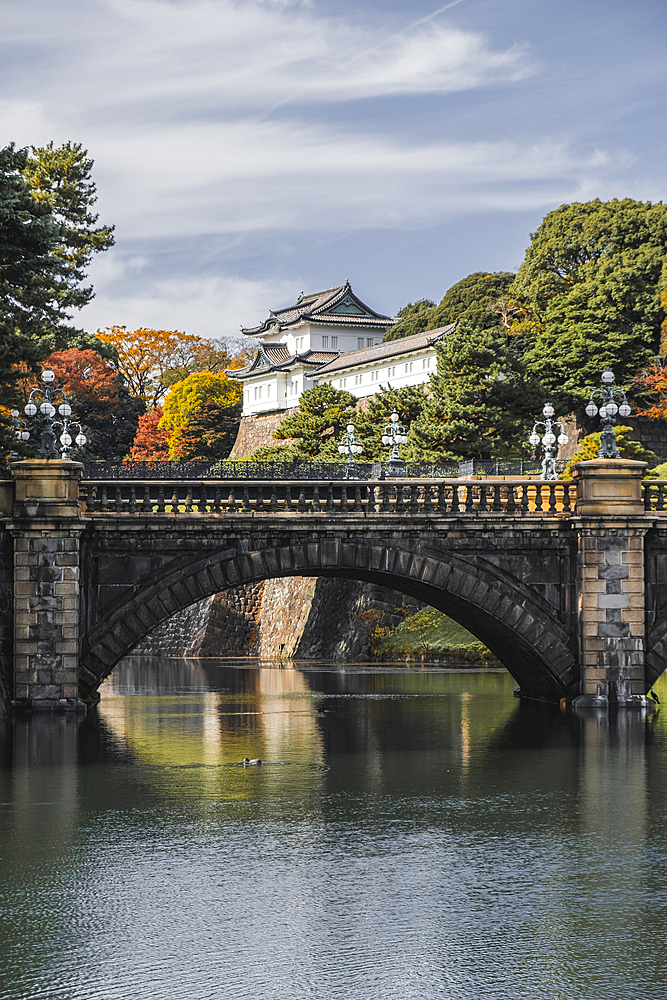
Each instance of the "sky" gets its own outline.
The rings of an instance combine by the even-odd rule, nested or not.
[[[295,300],[298,294],[339,285],[347,276],[357,294],[374,309],[389,314],[422,297],[439,301],[450,286],[473,271],[518,270],[532,233],[546,214],[563,203],[600,198],[664,199],[667,175],[667,4],[662,0],[456,0],[439,6],[422,0],[259,0],[0,0],[0,146],[81,142],[94,160],[100,222],[115,225],[116,246],[94,261],[89,274],[97,295],[76,319],[89,332],[112,325],[183,330],[203,336],[230,336]]]

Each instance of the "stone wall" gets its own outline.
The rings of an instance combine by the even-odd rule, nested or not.
[[[11,704],[13,639],[13,541],[8,530],[0,530],[0,717],[9,709]]]
[[[206,657],[231,657],[254,656],[279,659],[330,659],[344,661],[368,658],[371,629],[375,625],[396,627],[406,612],[418,610],[422,605],[413,599],[371,584],[339,579],[307,577],[286,577],[230,589],[195,604],[175,615],[148,636],[133,652],[139,655]],[[376,611],[375,616],[364,615],[369,611]]]
[[[661,420],[653,420],[643,417],[631,417],[629,418],[619,418],[619,423],[632,427],[634,432],[632,437],[657,455],[659,462],[667,461],[667,421]],[[571,460],[579,447],[580,440],[591,432],[577,423],[575,414],[570,414],[562,419],[569,441],[567,445],[559,448],[558,457],[567,461]],[[597,420],[595,429],[599,429],[599,424]]]
[[[208,603],[208,618],[199,643],[191,648],[190,656],[243,656],[252,655],[255,647],[265,584],[261,582],[230,589],[215,595]]]
[[[296,408],[286,409],[269,413],[242,417],[237,436],[229,456],[230,459],[248,456],[260,447],[286,445],[291,444],[291,438],[280,441],[273,438],[273,434],[283,420],[290,414],[294,412]]]

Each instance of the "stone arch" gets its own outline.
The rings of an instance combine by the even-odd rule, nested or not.
[[[667,619],[663,619],[655,624],[648,633],[647,638],[645,660],[645,690],[649,690],[667,668]]]
[[[334,537],[243,552],[233,548],[169,570],[157,579],[144,580],[83,638],[80,675],[80,697],[91,702],[100,683],[108,676],[115,664],[152,630],[180,610],[215,593],[258,580],[294,575],[341,577],[378,583],[415,597],[447,613],[474,634],[507,666],[525,695],[549,701],[578,694],[578,668],[571,637],[557,617],[553,608],[540,596],[518,580],[487,562],[465,561],[450,553],[428,554],[371,540],[343,541]]]

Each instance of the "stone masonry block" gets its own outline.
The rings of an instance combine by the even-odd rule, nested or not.
[[[599,570],[598,571],[600,580],[623,580],[628,578],[629,574],[629,567],[625,565],[604,564],[599,566]]]
[[[633,541],[623,534],[621,535],[609,535],[598,537],[597,542],[597,548],[599,552],[607,552],[611,550],[617,550],[621,551],[626,550],[630,547],[628,542]]]
[[[621,562],[625,565],[630,565],[637,564],[643,566],[644,560],[644,552],[637,549],[631,549],[621,554]]]
[[[629,606],[629,599],[628,595],[622,594],[600,594],[598,597],[598,608],[608,608],[621,609]]]
[[[620,638],[627,636],[629,633],[629,629],[627,625],[614,623],[603,623],[605,622],[599,624],[599,634],[601,637]]]
[[[645,589],[643,579],[635,580],[630,579],[621,581],[621,592],[624,594],[641,595],[642,597],[641,603],[643,607]]]

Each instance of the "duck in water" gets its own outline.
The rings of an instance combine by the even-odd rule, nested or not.
[[[250,759],[246,757],[243,762],[244,765],[261,765],[262,761],[259,759]]]

